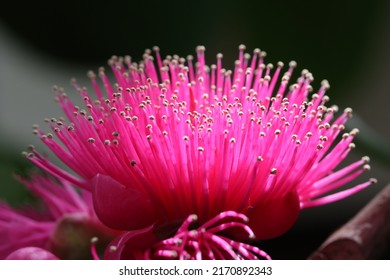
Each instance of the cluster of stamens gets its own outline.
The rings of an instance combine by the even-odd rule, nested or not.
[[[317,206],[344,198],[372,184],[376,180],[370,180],[343,191],[337,190],[357,177],[365,170],[369,170],[368,157],[342,168],[337,168],[354,147],[353,140],[359,130],[343,134],[347,120],[353,115],[349,107],[337,117],[338,106],[327,107],[329,84],[325,79],[316,93],[312,93],[313,76],[307,69],[303,70],[294,84],[289,85],[296,63],[291,61],[282,75],[283,63],[264,64],[265,52],[255,49],[252,56],[245,53],[245,46],[239,46],[239,55],[233,71],[222,68],[222,55],[218,54],[216,63],[208,67],[205,62],[205,47],[197,47],[197,63],[191,55],[185,59],[175,55],[162,59],[158,48],[146,51],[141,62],[135,63],[128,57],[111,57],[109,64],[115,77],[115,83],[111,84],[103,68],[99,69],[98,75],[88,72],[96,98],[90,94],[73,79],[72,83],[83,99],[85,107],[75,106],[62,88],[54,87],[55,93],[67,118],[51,119],[46,120],[53,132],[47,133],[34,125],[34,132],[78,177],[58,167],[33,148],[24,154],[38,166],[54,175],[89,191],[93,191],[94,178],[99,174],[110,177],[120,184],[144,194],[156,208],[154,222],[182,219],[195,212],[202,222],[224,211],[232,210],[250,216],[249,210],[296,193],[301,208]],[[197,236],[204,238],[209,233],[197,230]],[[186,238],[197,240],[189,230]]]
[[[232,228],[238,228],[244,231],[250,239],[255,239],[254,234],[249,227],[245,224],[249,219],[245,216],[232,211],[220,213],[220,214],[196,229],[191,229],[191,227],[199,218],[195,215],[190,215],[184,222],[173,237],[167,239],[159,242],[145,252],[145,259],[167,259],[190,260],[210,260],[217,259],[222,260],[227,259],[238,260],[247,259],[251,260],[264,259],[271,259],[266,253],[258,248],[245,243],[238,242],[217,234]]]

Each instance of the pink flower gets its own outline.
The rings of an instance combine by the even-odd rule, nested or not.
[[[358,177],[365,169],[369,169],[367,157],[340,169],[336,169],[354,146],[352,142],[357,130],[340,135],[352,111],[348,108],[337,117],[337,106],[325,106],[329,99],[325,94],[329,87],[328,81],[323,81],[318,91],[311,95],[313,76],[304,69],[295,84],[288,86],[296,64],[292,61],[282,75],[283,62],[276,65],[264,64],[265,53],[255,48],[252,58],[241,45],[233,72],[222,67],[222,55],[218,53],[216,64],[207,67],[205,60],[205,47],[197,47],[197,63],[191,55],[185,59],[176,55],[162,59],[157,47],[153,58],[150,49],[146,51],[140,63],[132,62],[130,57],[113,57],[108,61],[116,81],[111,84],[102,67],[99,71],[100,82],[94,73],[89,73],[96,98],[75,82],[71,82],[84,100],[85,108],[76,107],[61,88],[54,88],[66,118],[47,120],[53,132],[46,133],[37,127],[33,130],[49,148],[69,167],[79,175],[74,176],[50,162],[34,149],[28,156],[32,162],[54,175],[93,193],[94,206],[98,216],[105,225],[118,230],[135,231],[129,235],[146,234],[145,229],[152,225],[155,229],[174,224],[170,229],[177,229],[189,216],[196,214],[200,226],[226,210],[241,213],[249,218],[248,226],[252,229],[257,239],[273,238],[287,231],[296,220],[301,209],[337,201],[364,189],[375,180],[370,180],[345,190],[339,189]],[[241,236],[231,231],[229,235],[241,240]]]
[[[17,210],[12,208],[4,203],[0,204],[0,238],[2,241],[0,244],[0,259],[8,258],[9,259],[52,259],[52,256],[63,259],[68,259],[91,258],[90,251],[90,238],[97,236],[101,237],[102,244],[109,242],[114,235],[113,231],[109,230],[97,219],[92,206],[91,193],[83,191],[78,192],[65,181],[56,181],[47,177],[36,175],[29,179],[19,179],[42,201],[43,211],[40,211],[34,208],[28,208]]]

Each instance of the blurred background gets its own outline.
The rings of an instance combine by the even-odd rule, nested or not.
[[[248,53],[257,47],[268,52],[267,61],[271,62],[297,60],[299,71],[307,67],[313,74],[315,79],[313,86],[317,90],[322,79],[328,79],[332,88],[328,93],[332,102],[342,108],[351,107],[355,110],[349,127],[359,127],[361,132],[355,141],[357,146],[348,159],[350,163],[365,155],[370,156],[372,170],[358,180],[374,177],[378,179],[378,184],[348,199],[316,209],[311,209],[303,212],[294,228],[284,236],[263,243],[262,247],[276,259],[305,259],[332,232],[347,221],[390,181],[389,168],[390,120],[388,110],[390,98],[390,1],[382,0],[360,1],[308,1],[253,1],[245,0],[205,1],[94,1],[89,3],[74,0],[42,4],[32,1],[22,4],[11,0],[0,13],[0,198],[16,205],[27,203],[32,199],[14,177],[15,172],[20,172],[30,167],[27,161],[19,155],[28,145],[33,144],[42,151],[46,150],[32,133],[32,124],[43,124],[43,118],[63,116],[55,102],[51,87],[55,84],[63,86],[72,97],[78,99],[69,82],[70,78],[76,77],[81,84],[89,86],[86,76],[88,70],[104,66],[111,55],[131,55],[134,60],[140,60],[144,49],[158,45],[163,55],[176,54],[183,56],[193,54],[197,45],[205,45],[208,64],[213,63],[217,52],[223,52],[225,67],[231,68],[241,43],[246,44]]]

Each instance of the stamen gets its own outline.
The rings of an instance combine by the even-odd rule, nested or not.
[[[91,253],[94,260],[100,260],[100,258],[97,253],[96,248],[96,243],[98,242],[98,238],[97,237],[93,237],[92,239],[91,237]]]

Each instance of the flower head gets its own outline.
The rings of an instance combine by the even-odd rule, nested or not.
[[[41,200],[43,211],[31,207],[17,210],[12,208],[4,203],[0,203],[0,239],[4,241],[0,245],[0,259],[41,258],[47,259],[54,258],[69,259],[77,259],[90,257],[90,239],[94,236],[101,236],[102,241],[108,242],[114,236],[114,232],[106,227],[97,219],[92,206],[91,193],[83,191],[78,192],[65,181],[58,181],[48,177],[39,175],[35,175],[30,179],[19,179]]]
[[[190,56],[185,59],[176,55],[162,59],[158,48],[154,48],[154,57],[148,49],[139,63],[133,62],[130,57],[113,57],[108,61],[116,80],[112,85],[103,68],[99,69],[100,82],[93,72],[89,73],[95,97],[73,79],[72,83],[84,100],[84,107],[75,106],[62,88],[54,88],[66,118],[46,120],[53,132],[47,133],[35,126],[34,131],[51,150],[69,167],[77,173],[77,177],[54,165],[34,150],[27,156],[37,165],[51,173],[93,193],[94,205],[98,217],[109,227],[120,230],[143,230],[149,226],[162,227],[174,223],[177,227],[191,215],[196,214],[201,225],[226,210],[241,213],[249,218],[249,225],[258,240],[281,235],[293,225],[301,209],[336,201],[359,191],[373,182],[368,181],[346,190],[337,190],[357,177],[367,168],[368,157],[338,170],[336,169],[354,146],[352,142],[357,130],[340,135],[352,111],[347,109],[337,117],[337,106],[325,106],[329,99],[325,94],[329,87],[328,81],[323,81],[317,92],[311,95],[313,75],[304,69],[295,84],[289,85],[296,63],[291,61],[282,75],[283,64],[264,64],[265,52],[255,49],[252,57],[245,53],[245,46],[241,45],[233,72],[222,67],[222,55],[218,53],[216,63],[208,67],[205,62],[205,47],[197,47],[197,62]]]

